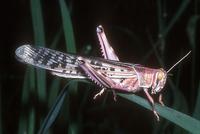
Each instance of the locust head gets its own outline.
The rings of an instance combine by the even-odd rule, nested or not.
[[[159,68],[155,75],[155,79],[152,86],[152,94],[155,94],[161,91],[164,87],[166,82],[167,76],[168,73],[176,66],[184,59],[192,52],[190,50],[188,53],[177,62],[169,69],[166,71],[165,70],[161,68],[160,70]]]
[[[161,68],[160,70],[159,68],[155,75],[155,80],[153,84],[154,86],[152,88],[152,94],[155,94],[161,91],[164,87],[166,82],[167,76],[167,72],[163,69]]]

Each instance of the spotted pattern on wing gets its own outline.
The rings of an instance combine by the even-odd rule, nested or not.
[[[23,45],[16,50],[16,55],[19,60],[28,64],[45,69],[52,71],[53,74],[68,78],[85,78],[85,75],[80,71],[82,70],[78,69],[78,65],[76,62],[76,57],[75,55],[67,54],[57,51],[46,48],[38,47],[33,47],[29,45]],[[63,73],[62,75],[60,74]]]

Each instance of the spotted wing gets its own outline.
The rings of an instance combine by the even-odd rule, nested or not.
[[[78,69],[78,65],[76,61],[76,56],[74,55],[64,53],[50,49],[46,48],[38,47],[38,48],[30,46],[31,45],[25,45],[21,46],[15,51],[17,59],[28,64],[41,68],[46,69],[52,72],[52,74],[57,75],[61,77],[72,78],[86,78],[84,74]]]

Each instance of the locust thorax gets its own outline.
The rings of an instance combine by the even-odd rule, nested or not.
[[[166,82],[167,76],[167,74],[165,70],[161,68],[160,70],[159,68],[155,75],[155,78],[153,82],[152,89],[152,94],[155,94],[161,91],[164,87]]]

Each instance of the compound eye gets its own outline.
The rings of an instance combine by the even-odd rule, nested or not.
[[[158,71],[158,77],[157,75],[158,80],[159,80],[163,79],[164,75],[164,73],[160,71],[159,73]]]

